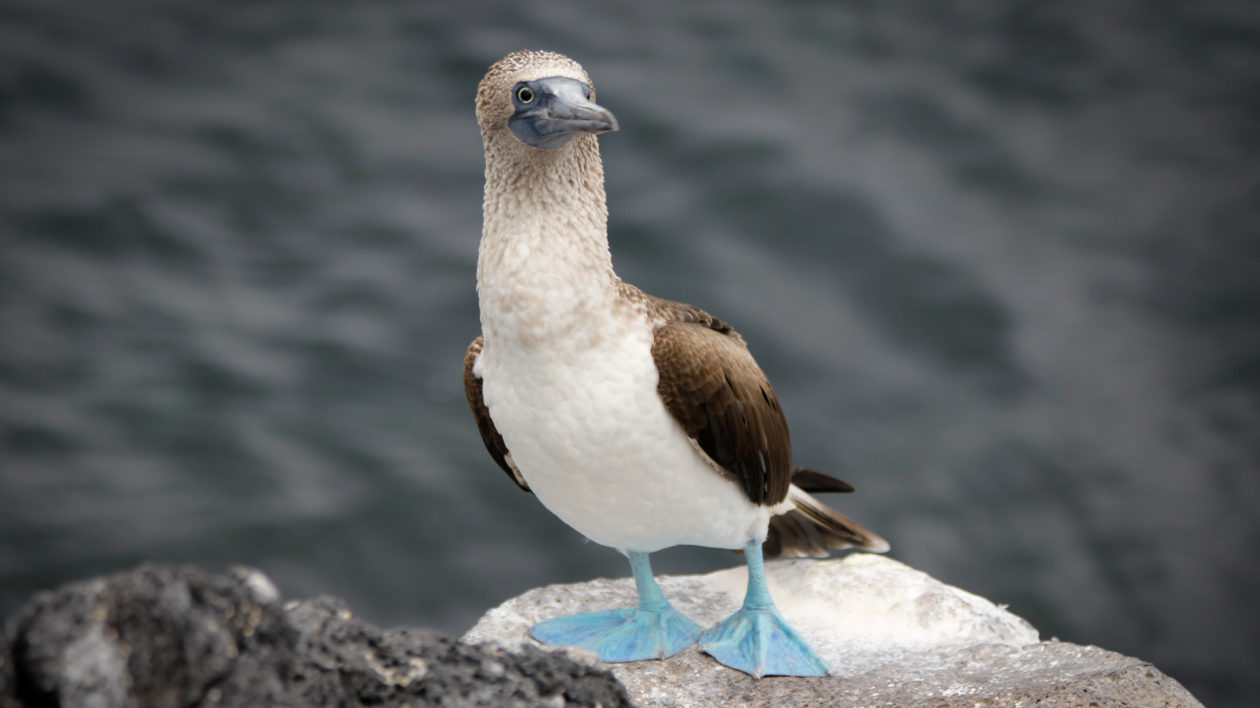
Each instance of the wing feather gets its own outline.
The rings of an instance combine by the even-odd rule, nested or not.
[[[465,355],[463,376],[466,395],[485,447],[497,464],[525,491],[531,491],[524,478],[513,462],[504,440],[496,429],[482,395],[482,380],[474,372],[475,363],[484,346],[484,339],[480,335],[470,345]]]
[[[669,313],[668,305],[678,305],[673,312],[682,316],[669,320],[655,330],[652,352],[659,373],[658,392],[667,409],[702,450],[743,489],[750,500],[759,505],[774,505],[786,498],[791,478],[791,449],[787,423],[769,381],[757,365],[743,341],[729,326],[699,309],[654,299],[658,310]]]

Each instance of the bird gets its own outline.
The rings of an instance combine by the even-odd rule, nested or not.
[[[778,612],[765,581],[766,556],[826,556],[830,550],[850,547],[883,553],[890,546],[882,537],[818,501],[811,493],[853,491],[848,483],[792,463],[789,430],[777,396],[740,335],[729,324],[700,308],[650,295],[617,277],[611,259],[604,174],[597,136],[620,129],[613,113],[597,103],[593,81],[578,62],[554,51],[514,51],[491,66],[477,87],[476,110],[485,156],[483,227],[477,258],[477,289],[482,333],[468,347],[464,361],[464,389],[484,445],[498,466],[560,519],[587,538],[627,555],[638,594],[638,605],[542,620],[529,633],[545,645],[586,647],[607,662],[663,659],[695,644],[720,663],[752,675],[824,676],[828,666]],[[748,587],[740,610],[707,631],[673,607],[652,574],[649,554],[679,544],[742,551],[748,568]]]

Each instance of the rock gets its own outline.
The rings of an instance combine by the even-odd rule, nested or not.
[[[384,631],[353,618],[341,601],[331,597],[290,604],[287,614],[301,634],[295,681],[303,687],[302,696],[311,705],[384,705],[501,706],[602,706],[609,708],[631,705],[623,687],[605,670],[588,661],[576,661],[562,653],[529,646],[512,653],[496,646],[477,647],[431,630],[396,629]]]
[[[240,572],[235,578],[213,575],[194,568],[144,566],[132,572],[78,583],[38,595],[8,623],[3,651],[3,677],[0,681],[0,705],[140,706],[229,705],[301,705],[288,685],[294,658],[292,650],[298,636],[275,601],[270,583]]]
[[[355,619],[338,599],[323,598],[281,606],[275,586],[258,571],[238,570],[230,578],[193,568],[149,565],[130,572],[73,584],[37,596],[8,622],[0,649],[0,706],[191,706],[432,705],[455,706],[630,706],[624,690],[606,670],[558,653],[530,647],[516,653],[493,647],[478,648],[430,630],[382,630]]]
[[[985,599],[940,582],[891,559],[869,554],[854,554],[839,560],[778,561],[767,564],[769,584],[782,613],[828,663],[832,676],[819,679],[771,677],[758,680],[724,666],[692,648],[666,660],[607,665],[628,689],[634,705],[668,707],[795,705],[859,706],[926,706],[1089,705],[1201,706],[1182,686],[1146,662],[1104,650],[1056,641],[1042,642],[1031,624]],[[634,604],[636,595],[629,578],[536,588],[489,611],[463,638],[470,642],[495,641],[510,648],[534,643],[525,633],[534,622],[554,616]],[[747,572],[741,567],[704,575],[657,578],[675,606],[702,626],[710,627],[733,612],[742,600]]]

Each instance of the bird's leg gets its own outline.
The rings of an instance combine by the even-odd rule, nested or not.
[[[753,541],[745,547],[748,569],[748,587],[743,607],[730,617],[703,634],[700,640],[700,649],[714,657],[720,663],[758,677],[769,675],[804,676],[824,676],[828,673],[826,664],[777,611],[768,590],[760,543]]]
[[[700,628],[671,605],[652,575],[648,553],[630,551],[628,555],[635,580],[639,600],[636,608],[605,610],[555,618],[538,623],[530,631],[530,635],[545,644],[563,646],[578,646],[595,652],[603,662],[624,662],[668,657],[695,643],[700,635]]]

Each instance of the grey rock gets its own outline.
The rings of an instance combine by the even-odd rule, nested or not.
[[[1024,620],[985,599],[940,582],[888,558],[858,553],[841,560],[772,562],[767,567],[771,589],[782,612],[828,663],[832,676],[819,679],[772,677],[756,679],[725,667],[693,648],[665,660],[607,665],[628,689],[635,705],[669,707],[795,705],[858,706],[1008,706],[1030,705],[1095,706],[1201,706],[1182,686],[1146,662],[1109,651],[1057,641],[1040,641],[1036,630]],[[636,595],[629,578],[534,589],[491,610],[463,637],[469,641],[495,641],[512,648],[535,643],[525,632],[536,621],[564,614],[633,605]],[[747,574],[742,567],[705,575],[659,578],[663,589],[679,610],[707,628],[736,610],[742,599]]]
[[[326,597],[282,606],[275,586],[260,572],[237,568],[230,576],[215,575],[192,567],[149,566],[129,572],[69,585],[37,596],[7,622],[0,650],[0,707],[35,706],[348,706],[408,704],[418,706],[629,706],[625,691],[606,670],[568,656],[531,647],[513,652],[495,647],[476,647],[430,630],[383,630],[355,619],[341,601]]]

